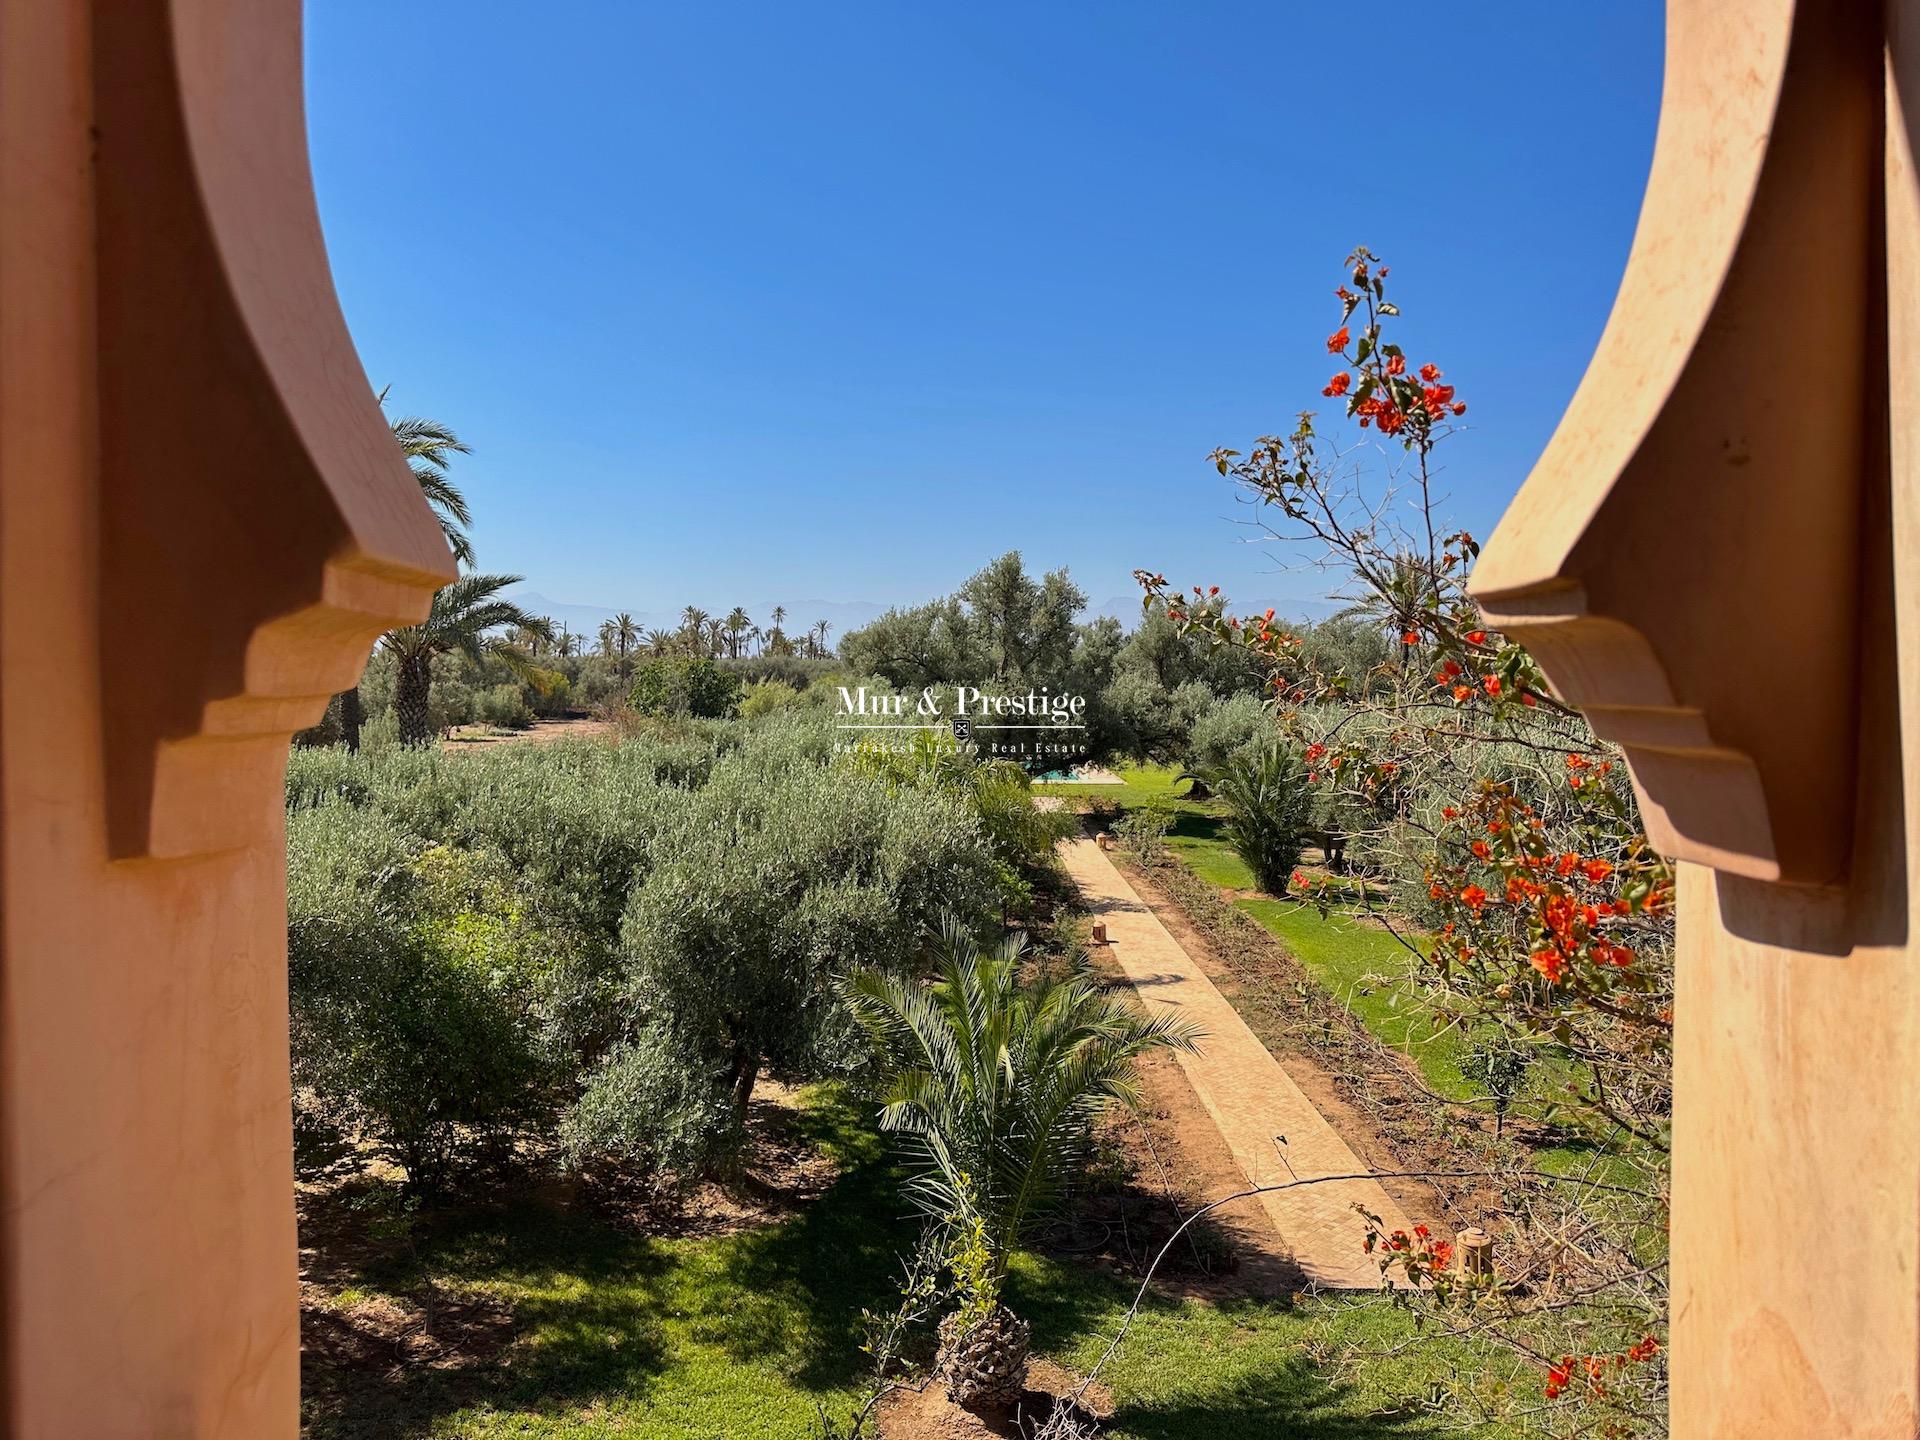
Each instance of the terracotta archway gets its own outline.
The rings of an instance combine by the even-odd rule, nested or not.
[[[381,424],[334,303],[307,182],[295,0],[0,0],[0,1323],[7,1436],[287,1438],[297,1429],[297,1318],[287,1082],[281,778],[287,739],[351,676],[381,628],[418,618],[451,563]],[[1654,179],[1615,320],[1567,421],[1480,564],[1482,601],[1626,749],[1661,842],[1683,858],[1675,1181],[1674,1433],[1684,1437],[1911,1437],[1920,1405],[1920,986],[1913,932],[1920,873],[1920,422],[1913,397],[1920,343],[1920,197],[1912,162],[1920,45],[1918,1],[1672,0],[1667,91]]]

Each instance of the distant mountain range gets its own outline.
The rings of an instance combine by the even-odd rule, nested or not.
[[[851,630],[863,627],[892,607],[868,601],[801,600],[781,601],[786,611],[785,626],[789,633],[799,634],[822,619],[830,624],[829,645]],[[593,639],[602,623],[617,614],[617,608],[554,600],[522,582],[505,592],[517,603],[530,612],[546,616],[575,633]],[[1280,615],[1320,619],[1338,607],[1328,602],[1254,600],[1234,603],[1235,613],[1257,613],[1272,605]],[[1088,607],[1083,619],[1110,615],[1129,630],[1138,623],[1142,607],[1138,595],[1114,597]],[[680,612],[634,611],[629,612],[641,629],[674,630],[680,625]],[[776,601],[745,606],[756,624],[766,626]]]

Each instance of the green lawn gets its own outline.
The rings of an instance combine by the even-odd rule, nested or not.
[[[916,1232],[879,1141],[847,1102],[815,1094],[804,1122],[848,1167],[827,1194],[795,1218],[757,1231],[711,1240],[650,1240],[587,1214],[530,1201],[423,1222],[415,1248],[368,1261],[348,1276],[354,1300],[416,1295],[424,1269],[450,1302],[483,1295],[512,1309],[516,1337],[497,1357],[446,1367],[384,1365],[344,1373],[310,1350],[306,1363],[307,1433],[314,1440],[657,1437],[661,1440],[809,1440],[819,1407],[843,1414],[860,1382],[861,1308],[888,1309],[898,1260]],[[1351,1440],[1456,1434],[1424,1416],[1421,1402],[1466,1367],[1458,1348],[1424,1346],[1363,1364],[1350,1379],[1317,1370],[1308,1348],[1387,1349],[1410,1334],[1406,1314],[1378,1304],[1154,1301],[1105,1375],[1119,1408],[1107,1433],[1120,1440],[1258,1440],[1285,1433]],[[1008,1299],[1034,1322],[1037,1349],[1077,1369],[1092,1364],[1132,1298],[1132,1285],[1081,1266],[1029,1256],[1018,1263]]]
[[[1035,786],[1037,793],[1112,805],[1127,809],[1137,808],[1155,802],[1181,809],[1202,807],[1185,797],[1188,786],[1177,767],[1158,765],[1117,765],[1112,768],[1123,784],[1091,784],[1051,783]]]

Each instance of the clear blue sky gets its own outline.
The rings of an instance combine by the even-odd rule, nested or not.
[[[475,505],[481,568],[522,572],[548,597],[652,611],[812,598],[910,603],[948,590],[995,553],[1018,546],[1038,568],[1066,564],[1095,602],[1129,593],[1135,565],[1262,599],[1317,594],[1324,579],[1274,574],[1279,557],[1243,544],[1229,488],[1203,462],[1215,444],[1240,445],[1319,400],[1342,257],[1361,241],[1392,263],[1409,349],[1440,360],[1472,409],[1448,460],[1456,518],[1484,535],[1544,444],[1598,340],[1627,252],[1651,153],[1663,58],[1658,2],[1469,4],[1395,12],[1330,4],[845,0],[815,4],[318,0],[308,6],[309,111],[321,209],[346,314],[370,373],[403,408],[445,419],[475,447],[459,476]]]

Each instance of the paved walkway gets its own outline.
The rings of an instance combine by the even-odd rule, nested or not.
[[[1368,1170],[1093,841],[1082,838],[1060,842],[1061,859],[1095,917],[1106,924],[1111,953],[1147,1007],[1175,1009],[1205,1031],[1198,1055],[1179,1055],[1179,1062],[1249,1183],[1263,1185]],[[1403,1211],[1378,1182],[1370,1179],[1305,1186],[1257,1197],[1307,1279],[1324,1288],[1362,1289],[1379,1287],[1378,1263],[1363,1252],[1364,1223],[1351,1207],[1356,1201],[1386,1221],[1388,1228],[1412,1229]]]

